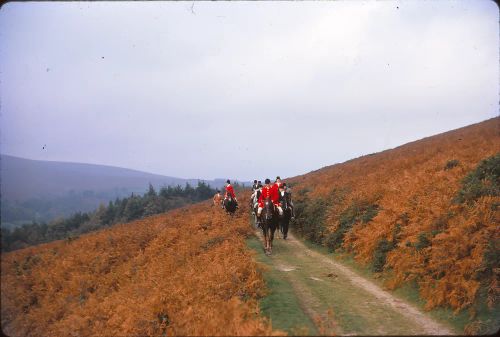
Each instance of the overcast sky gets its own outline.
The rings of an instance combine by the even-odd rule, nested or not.
[[[1,153],[36,159],[106,164],[172,176],[204,179],[234,177],[246,179],[296,175],[497,116],[499,100],[499,19],[497,6],[491,1],[462,1],[214,2],[93,2],[48,3],[44,2],[8,3],[0,8],[0,35]]]

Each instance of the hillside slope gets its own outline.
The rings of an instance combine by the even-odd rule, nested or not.
[[[2,255],[1,296],[2,330],[10,336],[31,336],[160,335],[273,335],[270,324],[259,316],[256,299],[264,294],[264,284],[243,238],[251,233],[246,214],[242,213],[231,219],[219,209],[210,208],[209,203],[204,203],[94,233],[82,236],[78,239],[54,242]]]
[[[500,202],[499,188],[500,162],[500,118],[495,118],[484,122],[410,143],[397,148],[328,167],[287,180],[293,187],[297,211],[296,230],[314,242],[327,246],[332,250],[341,250],[353,253],[358,261],[372,265],[374,271],[387,273],[389,280],[386,285],[393,288],[405,283],[413,283],[419,286],[421,296],[426,299],[428,310],[437,306],[449,306],[456,310],[470,308],[472,316],[479,310],[478,297],[483,298],[491,308],[498,308],[499,278],[500,216],[498,206]]]

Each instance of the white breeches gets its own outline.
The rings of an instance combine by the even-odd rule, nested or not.
[[[282,206],[277,206],[278,211],[280,216],[284,215],[283,214],[283,211],[281,207]],[[258,207],[257,214],[259,217],[261,213],[263,208],[262,207]]]

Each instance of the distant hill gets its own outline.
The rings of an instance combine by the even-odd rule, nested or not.
[[[126,190],[131,191],[145,191],[150,183],[157,187],[164,185],[183,185],[187,182],[197,184],[198,179],[184,179],[148,173],[130,169],[110,166],[80,163],[33,160],[6,155],[0,155],[2,199],[22,201],[33,198],[42,198],[62,196],[70,192],[88,191],[101,192]],[[215,188],[223,185],[223,180],[205,181]]]
[[[163,186],[170,186],[190,184],[195,187],[199,179],[185,179],[148,173],[135,170],[110,166],[80,163],[33,160],[6,155],[0,155],[2,225],[34,221],[47,221],[60,216],[68,216],[77,211],[91,211],[98,207],[100,203],[105,203],[116,198],[128,196],[132,193],[143,193],[147,190],[150,182],[157,190]],[[223,187],[225,179],[204,181],[212,187]]]

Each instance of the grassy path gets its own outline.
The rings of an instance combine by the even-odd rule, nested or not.
[[[271,293],[261,305],[263,312],[272,319],[274,327],[293,333],[352,335],[450,335],[456,333],[449,328],[437,322],[413,306],[385,291],[375,284],[334,260],[329,256],[310,249],[290,234],[288,240],[275,239],[272,255],[268,257],[263,254],[262,243],[255,239],[249,241],[249,245],[256,250],[258,259],[269,267],[265,280],[271,280]],[[279,309],[273,310],[274,305],[281,306],[282,297],[289,302],[286,308],[294,316],[287,316],[287,312]],[[284,286],[288,293],[280,294]]]

